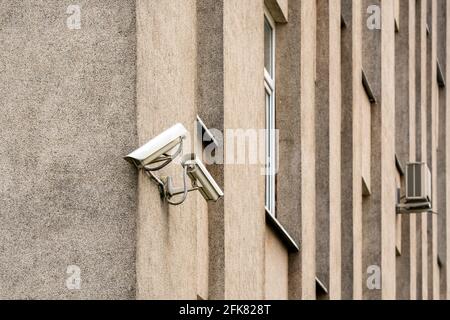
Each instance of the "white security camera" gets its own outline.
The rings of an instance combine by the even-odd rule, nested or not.
[[[183,159],[182,165],[187,169],[187,174],[191,180],[193,186],[196,187],[205,199],[207,201],[211,201],[216,202],[225,195],[216,182],[200,160],[193,154],[187,154]]]
[[[165,131],[141,147],[124,158],[124,159],[133,164],[140,170],[142,169],[152,180],[158,184],[162,198],[172,205],[181,205],[187,198],[188,193],[198,190],[207,201],[217,201],[224,196],[222,191],[203,164],[194,154],[189,154],[184,157],[182,162],[183,174],[183,188],[174,188],[172,177],[160,178],[153,172],[163,169],[182,153],[183,147],[183,141],[187,136],[187,131],[181,123],[176,125]],[[190,177],[192,187],[188,188],[187,181]],[[176,148],[179,148],[172,153],[168,153]],[[178,200],[173,200],[176,196]]]
[[[145,168],[150,171],[154,171],[162,169],[181,153],[183,140],[186,138],[187,132],[186,128],[182,124],[178,123],[169,129],[165,131],[147,143],[124,158],[124,159],[133,164],[139,169]],[[162,164],[154,168],[147,168],[147,166],[161,162]],[[175,148],[175,147],[179,146],[178,150],[173,154],[168,154],[168,152]]]

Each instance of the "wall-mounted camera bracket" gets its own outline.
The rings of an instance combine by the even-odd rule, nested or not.
[[[172,176],[160,178],[151,170],[145,170],[150,179],[158,185],[160,193],[161,198],[167,200],[169,204],[174,205],[181,205],[186,199],[188,193],[199,190],[199,186],[198,186],[196,181],[192,181],[192,187],[188,188],[187,183],[188,176],[187,173],[189,169],[189,165],[183,165],[183,187],[181,188],[174,187],[173,180]],[[173,201],[172,198],[180,195],[184,195],[181,199],[177,201]]]
[[[414,214],[425,213],[438,214],[435,212],[433,212],[431,204],[432,203],[426,202],[422,203],[410,204],[406,204],[400,203],[402,204],[397,204],[396,208],[397,214]]]

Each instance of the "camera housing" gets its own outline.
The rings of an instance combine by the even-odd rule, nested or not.
[[[198,188],[198,190],[202,195],[206,201],[211,201],[216,202],[224,196],[223,192],[201,161],[197,158],[195,154],[189,154],[183,157],[182,165],[187,168],[187,176],[191,179],[192,185]]]
[[[139,169],[141,169],[149,165],[166,161],[166,165],[181,151],[183,141],[187,135],[187,130],[182,124],[178,123],[160,134],[138,149],[123,158],[133,164]],[[181,148],[176,153],[168,156],[168,152],[178,146]]]

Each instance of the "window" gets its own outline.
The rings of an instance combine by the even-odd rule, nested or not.
[[[276,144],[275,105],[275,23],[266,10],[264,21],[264,61],[265,67],[264,74],[265,96],[265,111],[266,141],[265,145],[266,165],[265,199],[265,205],[266,209],[272,216],[276,217],[276,163],[277,155],[276,157],[277,148]]]

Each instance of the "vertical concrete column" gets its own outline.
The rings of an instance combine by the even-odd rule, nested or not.
[[[342,156],[341,168],[342,192],[346,196],[342,198],[341,206],[342,222],[342,299],[362,299],[362,270],[361,263],[362,257],[361,244],[362,240],[361,229],[362,194],[361,173],[361,153],[360,146],[361,134],[359,109],[361,96],[362,79],[361,34],[362,23],[361,18],[361,0],[342,0],[342,13],[345,26],[342,31],[341,43],[342,53],[342,140],[341,148]]]
[[[426,66],[422,62],[426,55],[426,50],[423,50],[424,45],[423,44],[426,38],[426,21],[423,16],[427,14],[422,12],[426,9],[426,3],[422,0],[419,1],[415,1],[415,73],[415,88],[416,98],[415,113],[416,117],[415,126],[416,146],[414,162],[421,161],[422,157],[422,146],[423,142],[422,135],[422,95],[424,94],[423,85],[424,81],[423,74],[426,70]],[[415,235],[416,241],[416,284],[416,299],[422,299],[423,272],[422,267],[422,218],[421,214],[415,215],[416,225],[416,231]]]
[[[223,131],[226,144],[236,144],[235,137],[227,136],[227,130],[244,129],[263,129],[265,112],[264,105],[264,89],[262,85],[264,65],[263,60],[263,43],[254,39],[263,39],[257,35],[263,35],[263,21],[264,13],[262,3],[252,2],[197,0],[198,32],[198,97],[199,115],[209,127]],[[208,167],[220,185],[224,185],[225,197],[223,202],[208,204],[209,226],[209,298],[214,299],[264,299],[264,232],[265,228],[264,193],[264,178],[261,165],[247,163],[237,166],[229,156],[225,154],[226,165],[212,165]],[[229,149],[219,146],[227,153]],[[258,181],[250,185],[247,181]],[[277,40],[277,54],[280,46]],[[261,77],[261,82],[253,80]],[[280,198],[279,205],[284,205]]]
[[[406,165],[410,160],[410,150],[411,138],[410,134],[411,104],[411,53],[410,48],[411,34],[410,15],[410,11],[415,9],[410,7],[410,1],[399,1],[399,12],[398,19],[399,29],[396,35],[396,134],[396,154],[402,166]],[[410,236],[410,221],[408,216],[404,216],[398,215],[396,223],[400,225],[400,234],[395,236],[400,237],[400,252],[397,261],[397,298],[401,300],[405,300],[410,298],[411,279]],[[406,189],[402,188],[403,192]],[[414,28],[412,32],[414,35]]]
[[[450,263],[450,241],[449,236],[446,237],[445,244],[446,252],[445,256],[446,276],[446,284],[444,294],[444,299],[450,299],[450,277],[449,273]],[[445,101],[445,123],[446,123],[444,131],[445,131],[446,145],[449,138],[450,140],[450,111],[448,107],[450,104],[450,85],[447,85],[445,89],[446,94]],[[450,199],[450,147],[446,147],[445,154],[445,180],[446,188],[445,195],[446,193],[445,199]],[[447,62],[450,61],[450,51],[449,47],[450,43],[450,5],[447,5],[446,10],[447,17],[445,25],[446,31],[446,40],[445,57]],[[450,205],[447,205],[443,214],[446,216],[445,227],[447,236],[450,233]],[[450,68],[447,67],[445,71],[445,75],[447,82],[450,78]]]
[[[177,122],[183,123],[193,136],[194,131],[193,125],[196,115],[196,70],[197,66],[196,27],[196,5],[194,0],[160,1],[150,1],[138,0],[136,4],[137,34],[137,111],[139,144],[142,144]],[[191,194],[183,205],[174,207],[161,200],[158,188],[145,174],[140,173],[139,182],[139,195],[137,219],[137,254],[136,259],[137,299],[197,299],[197,219],[198,201],[204,201],[199,194]],[[172,165],[161,174],[176,177],[175,183],[181,183],[181,167]],[[185,152],[189,151],[190,145],[185,145]]]
[[[362,219],[363,223],[363,273],[364,271],[363,285],[364,299],[381,299],[382,295],[382,290],[378,290],[365,285],[368,274],[366,275],[367,270],[374,266],[380,268],[382,276],[385,270],[382,267],[382,208],[383,204],[382,199],[383,176],[382,149],[384,144],[383,137],[383,102],[384,96],[382,90],[383,83],[382,80],[382,56],[387,53],[386,48],[382,46],[382,33],[386,31],[386,26],[381,22],[384,22],[384,11],[383,7],[384,3],[380,0],[376,1],[364,0],[362,11],[365,17],[362,24],[363,44],[362,48],[363,64],[363,68],[371,88],[376,101],[371,104],[371,183],[370,187],[371,193],[367,205],[365,205]],[[373,28],[369,28],[366,22],[369,17],[368,10],[370,6],[380,9],[381,29]],[[395,183],[395,176],[391,175],[392,183]]]
[[[226,195],[224,199],[224,223],[225,273],[224,277],[225,291],[225,299],[264,299],[264,245],[265,219],[264,196],[264,165],[248,163],[244,165],[228,164],[224,167],[224,188]],[[226,0],[223,4],[224,99],[224,129],[254,129],[264,129],[265,123],[263,74],[264,68],[264,51],[263,38],[264,18],[263,1]],[[231,161],[228,146],[225,150],[225,157],[227,161]],[[225,137],[225,145],[232,142]]]
[[[446,158],[447,141],[446,134],[446,88],[446,73],[447,65],[446,52],[447,42],[446,38],[447,34],[446,26],[447,12],[447,1],[443,0],[438,0],[437,8],[437,25],[439,26],[437,30],[437,41],[438,45],[437,52],[437,57],[440,68],[439,72],[439,77],[444,83],[439,83],[438,104],[438,123],[437,159],[437,166],[438,170],[437,179],[437,212],[439,213],[437,217],[438,223],[438,244],[439,278],[439,295],[441,299],[446,299],[446,280],[447,276],[446,257],[446,240],[447,236],[446,229],[446,210],[447,204],[446,192],[447,188],[446,179],[446,168],[445,164]]]
[[[308,300],[316,299],[316,265],[315,261],[316,245],[315,203],[316,199],[315,185],[315,86],[316,22],[316,0],[304,0],[300,2],[301,8],[301,37],[303,41],[301,48],[301,75],[300,90],[302,98],[301,101],[301,135],[302,139],[301,146],[301,172],[302,188],[301,193],[302,201],[301,205],[302,225],[301,251],[302,259],[302,298]]]
[[[409,138],[409,117],[410,115],[409,110],[410,98],[409,94],[410,76],[410,56],[409,52],[410,46],[410,28],[409,24],[410,14],[410,5],[409,1],[400,1],[400,11],[398,23],[400,28],[396,34],[396,90],[396,154],[402,165],[405,165],[409,160],[409,147],[410,143]]]
[[[427,139],[428,135],[427,128],[428,128],[427,117],[428,95],[428,83],[427,79],[428,61],[427,63],[428,55],[427,21],[428,5],[428,0],[421,0],[420,21],[420,53],[421,57],[420,61],[421,71],[420,121],[421,124],[420,137],[421,142],[420,147],[420,161],[429,163],[428,160],[428,143]],[[421,213],[421,272],[422,276],[421,283],[421,295],[423,300],[427,300],[429,295],[428,292],[428,281],[429,276],[428,269],[428,213]]]
[[[395,212],[395,201],[396,197],[395,182],[395,46],[395,34],[394,1],[382,1],[374,3],[370,1],[364,2],[367,6],[372,5],[381,6],[381,31],[365,29],[364,33],[363,60],[364,69],[377,101],[372,107],[372,147],[371,198],[370,209],[364,213],[363,218],[366,232],[363,236],[364,247],[363,254],[364,259],[363,270],[367,270],[372,265],[377,265],[381,267],[382,283],[382,292],[368,288],[364,291],[364,297],[368,299],[395,299],[396,295],[395,240],[395,223],[396,219]]]
[[[437,24],[437,0],[431,0],[431,34],[432,38],[431,45],[432,49],[431,54],[431,132],[432,182],[432,199],[433,211],[437,212],[438,202],[437,180],[438,174],[437,160],[438,126],[439,91],[437,79],[437,39],[438,35]],[[431,219],[432,228],[431,247],[431,263],[430,268],[432,272],[432,279],[430,279],[432,285],[431,296],[434,300],[438,300],[440,295],[439,284],[438,246],[438,218],[436,214],[432,214]]]
[[[317,3],[317,64],[316,69],[317,73],[316,84],[316,113],[315,117],[316,151],[316,189],[318,196],[316,199],[316,224],[320,230],[316,235],[316,250],[317,276],[326,288],[329,286],[330,256],[330,184],[330,124],[329,94],[330,42],[329,27],[330,23],[329,8],[329,1],[319,1]]]
[[[417,82],[416,65],[416,0],[409,0],[409,12],[408,16],[409,26],[409,87],[408,85],[409,94],[409,162],[416,162],[416,157],[416,94],[417,90],[416,85]],[[417,300],[417,219],[416,215],[411,215],[409,219],[410,224],[409,231],[410,239],[409,237],[410,259],[410,300]]]
[[[427,0],[427,61],[426,59],[427,67],[426,79],[427,91],[426,120],[426,128],[427,154],[426,161],[430,169],[433,185],[433,175],[434,171],[433,160],[433,126],[432,128],[433,120],[433,101],[434,97],[433,82],[436,79],[432,77],[433,71],[433,62],[434,58],[433,51],[433,40],[435,32],[433,28],[433,21],[432,4],[433,0]],[[432,300],[433,294],[433,267],[432,263],[433,249],[433,232],[432,217],[431,213],[426,215],[427,221],[427,280],[427,298]]]
[[[198,78],[198,114],[208,127],[213,130],[217,130],[221,133],[215,137],[221,144],[218,148],[223,152],[224,148],[223,141],[219,141],[219,136],[223,138],[224,130],[224,49],[223,0],[197,0],[197,14],[198,64],[197,68]],[[225,231],[224,200],[208,204],[208,239],[209,251],[208,294],[209,299],[225,299]],[[223,187],[224,179],[224,164],[218,163],[207,167],[218,184]]]
[[[340,172],[341,160],[341,65],[340,55],[341,15],[340,1],[318,0],[317,5],[317,51],[316,110],[316,191],[318,195],[316,204],[317,242],[317,276],[329,290],[329,299],[340,299],[341,295],[341,180]]]
[[[315,193],[315,78],[316,0],[289,0],[289,23],[277,27],[277,127],[285,129],[280,130],[280,148],[279,152],[280,162],[279,177],[284,177],[278,180],[278,212],[278,218],[283,224],[294,239],[301,244],[301,252],[289,255],[289,299],[316,299],[316,268]]]
[[[394,3],[389,0],[382,0],[382,36],[381,43],[383,48],[381,81],[382,85],[382,100],[381,104],[382,116],[382,122],[381,126],[382,134],[381,162],[382,170],[382,192],[381,197],[382,203],[381,207],[382,231],[382,299],[394,300],[396,296],[395,235],[396,190],[393,177],[395,176],[395,130],[395,34]]]
[[[427,0],[416,1],[416,157],[415,161],[427,161],[426,123],[427,87],[427,22]],[[417,214],[417,227],[416,231],[417,249],[417,299],[427,299],[428,293],[427,285],[428,281],[428,275],[427,254],[428,250],[427,243],[427,214]]]
[[[330,152],[330,183],[329,190],[331,191],[330,196],[330,268],[329,295],[331,300],[341,299],[342,286],[341,284],[342,272],[341,267],[342,255],[341,242],[342,236],[341,229],[341,205],[342,193],[341,170],[341,162],[342,156],[341,152],[342,112],[342,88],[341,81],[342,77],[341,62],[341,27],[342,23],[341,14],[341,0],[330,1],[330,70],[329,88],[330,90]]]
[[[301,33],[301,0],[289,0],[288,5],[289,23],[277,25],[276,53],[277,85],[276,105],[277,111],[276,123],[278,128],[284,128],[279,133],[279,167],[278,176],[283,178],[277,180],[277,217],[293,238],[299,243],[302,239],[302,221],[301,208],[302,202],[301,191],[303,187],[299,172],[300,168],[302,151],[300,147],[302,142],[301,125],[301,110],[303,97],[300,90],[301,84],[301,48],[304,44]],[[294,253],[289,256],[289,299],[302,299],[302,254]]]

